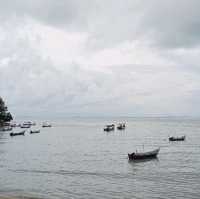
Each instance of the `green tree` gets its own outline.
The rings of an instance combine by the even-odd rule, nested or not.
[[[10,112],[8,112],[7,105],[6,107],[5,103],[1,97],[0,98],[0,124],[1,126],[5,124],[5,122],[10,122],[13,118]]]

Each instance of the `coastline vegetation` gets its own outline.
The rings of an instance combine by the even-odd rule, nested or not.
[[[10,112],[8,112],[8,110],[7,106],[6,106],[4,101],[3,100],[1,96],[0,99],[0,126],[4,126],[4,125],[12,120],[13,120],[13,118]]]

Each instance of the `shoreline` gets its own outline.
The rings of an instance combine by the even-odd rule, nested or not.
[[[21,196],[7,195],[0,195],[0,199],[42,199],[42,198],[30,196]]]

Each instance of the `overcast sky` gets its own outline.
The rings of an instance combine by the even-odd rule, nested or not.
[[[194,0],[78,0],[0,0],[0,94],[6,102],[10,111],[17,117],[24,116],[46,117],[52,116],[122,116],[200,116],[200,62],[200,0]]]

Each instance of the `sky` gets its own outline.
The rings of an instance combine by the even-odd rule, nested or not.
[[[98,116],[200,116],[199,102],[200,98],[200,14],[199,10],[200,0],[153,0],[149,1],[143,0],[35,0],[0,0],[0,93],[14,117],[29,116],[39,117]]]

